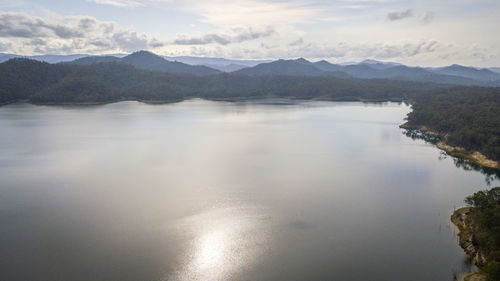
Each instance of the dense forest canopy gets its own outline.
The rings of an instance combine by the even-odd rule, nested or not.
[[[500,160],[500,88],[483,88],[479,87],[471,88],[454,87],[430,92],[416,96],[412,111],[408,116],[408,125],[415,127],[423,126],[439,133],[444,137],[447,144],[460,147],[472,151],[480,151],[488,157],[494,160]]]
[[[466,198],[465,202],[472,206],[470,213],[471,218],[474,223],[471,227],[470,231],[472,232],[472,243],[482,251],[486,255],[487,263],[484,267],[484,270],[488,276],[488,280],[500,280],[500,187],[496,187],[487,191],[480,191]]]
[[[315,77],[278,75],[260,76],[252,76],[225,73],[205,76],[201,76],[144,70],[125,63],[115,62],[98,63],[86,65],[66,64],[51,64],[25,59],[12,59],[0,65],[0,102],[4,103],[20,100],[26,100],[39,103],[92,102],[100,102],[124,99],[170,101],[192,97],[199,97],[213,99],[245,97],[268,97],[272,96],[309,99],[314,98],[348,100],[404,100],[426,90],[444,87],[444,85],[379,79],[355,79],[320,76]]]

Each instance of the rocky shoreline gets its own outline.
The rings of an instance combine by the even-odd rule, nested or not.
[[[429,139],[441,139],[438,141],[433,142],[436,146],[438,148],[444,151],[450,155],[459,157],[467,160],[483,167],[500,170],[500,162],[489,159],[483,154],[478,151],[468,151],[463,148],[455,146],[451,146],[445,143],[446,136],[432,130],[424,126],[419,126],[415,127],[407,123],[405,123],[399,126],[401,128],[409,130],[415,130],[419,131],[429,137]]]
[[[452,214],[451,219],[453,223],[458,229],[459,244],[462,248],[468,257],[476,266],[480,267],[485,265],[487,261],[485,255],[473,244],[472,239],[472,227],[474,223],[470,215],[471,207],[465,207],[458,209]],[[468,281],[486,281],[486,276],[478,271],[474,273],[467,274],[459,280]]]

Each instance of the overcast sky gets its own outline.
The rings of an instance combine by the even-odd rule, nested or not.
[[[312,60],[326,59],[332,62],[359,61],[366,59],[401,62],[412,65],[433,66],[447,65],[455,63],[478,66],[500,66],[500,0],[309,0],[284,1],[274,0],[36,0],[0,0],[0,52],[26,55],[43,54],[97,54],[126,53],[143,49],[152,51],[158,54],[175,56],[182,55],[256,59],[299,58],[304,57]]]

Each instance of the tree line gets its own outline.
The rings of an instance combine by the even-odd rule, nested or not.
[[[482,266],[482,270],[486,273],[488,280],[500,280],[500,187],[496,187],[490,190],[476,192],[476,193],[466,198],[465,202],[471,206],[469,216],[471,221],[469,228],[465,230],[471,232],[473,245],[481,251],[485,255],[486,263]]]
[[[470,87],[454,87],[430,91],[416,96],[413,105],[413,111],[408,114],[408,124],[412,127],[424,126],[439,133],[447,144],[460,147],[470,151],[480,151],[489,158],[500,162],[500,88]]]

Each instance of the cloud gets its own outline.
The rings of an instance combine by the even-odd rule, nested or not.
[[[339,8],[344,9],[365,9],[370,7],[370,5],[359,4],[357,5],[344,5],[339,7]]]
[[[176,50],[171,48],[167,49],[168,55],[185,55],[208,56],[224,57],[248,59],[276,59],[281,58],[285,59],[290,58],[304,57],[313,60],[326,59],[332,61],[360,61],[368,58],[381,60],[404,61],[417,60],[423,57],[434,57],[451,51],[449,46],[434,40],[409,41],[397,42],[384,42],[384,41],[360,43],[342,41],[338,42],[318,41],[300,37],[294,41],[278,40],[267,40],[264,42],[252,42],[252,44],[238,44],[220,47],[222,45],[198,45]]]
[[[165,3],[183,11],[194,14],[200,18],[202,22],[218,26],[243,24],[248,25],[257,23],[274,24],[284,24],[303,23],[312,19],[324,10],[326,5],[320,1],[314,1],[310,2],[302,0],[283,1],[265,0],[233,0],[229,1],[225,0],[85,0],[88,2],[118,7],[131,8],[140,6],[145,7],[155,6],[159,3]]]
[[[202,22],[218,26],[237,25],[241,24],[246,25],[265,24],[270,25],[303,23],[307,22],[315,18],[319,14],[324,11],[324,8],[310,4],[304,1],[286,1],[240,0],[234,0],[230,1],[224,0],[206,0],[202,1],[194,0],[180,0],[175,4],[182,9],[200,16]]]
[[[298,46],[304,44],[304,39],[302,38],[300,38],[294,41],[289,43],[288,46],[291,47]]]
[[[413,11],[410,9],[406,9],[408,10],[397,12],[392,12],[387,14],[387,18],[391,21],[395,21],[400,20],[407,18],[413,17]]]
[[[99,4],[108,5],[119,7],[132,7],[143,6],[143,3],[139,1],[131,0],[87,0],[87,2],[91,2]]]
[[[9,42],[0,42],[0,52],[4,52],[10,50],[12,48],[12,44]]]
[[[28,16],[27,14],[17,13],[0,13],[0,37],[17,37],[30,38],[38,36],[44,37],[53,35],[66,38],[71,36],[76,37],[81,37],[82,35],[81,30],[71,30],[61,25],[49,23],[37,18]]]
[[[24,6],[25,4],[23,0],[0,0],[0,8],[18,8]]]
[[[433,21],[435,16],[436,15],[432,12],[429,12],[429,11],[425,13],[422,18],[422,23],[427,24]]]
[[[134,51],[140,49],[153,48],[161,46],[161,42],[153,38],[149,38],[145,35],[129,30],[120,28],[114,22],[104,22],[88,16],[72,16],[62,17],[57,15],[53,15],[47,19],[38,17],[24,13],[0,12],[0,39],[5,39],[10,42],[15,52],[21,51],[27,53],[65,53],[86,52],[90,53],[107,52]]]
[[[335,44],[326,45],[317,43],[311,43],[305,44],[305,42],[295,48],[289,49],[289,57],[296,57],[321,58],[333,58],[343,60],[363,60],[368,58],[377,59],[398,59],[412,57],[435,52],[442,46],[436,41],[433,40],[429,41],[412,42],[400,43],[390,43],[378,42],[361,44],[342,42]]]
[[[271,27],[267,27],[261,30],[257,30],[252,27],[235,27],[230,30],[231,34],[215,33],[211,33],[198,37],[182,36],[174,41],[173,44],[180,45],[196,45],[215,44],[226,45],[234,43],[239,43],[256,39],[261,38],[267,37],[275,33],[275,29]]]

